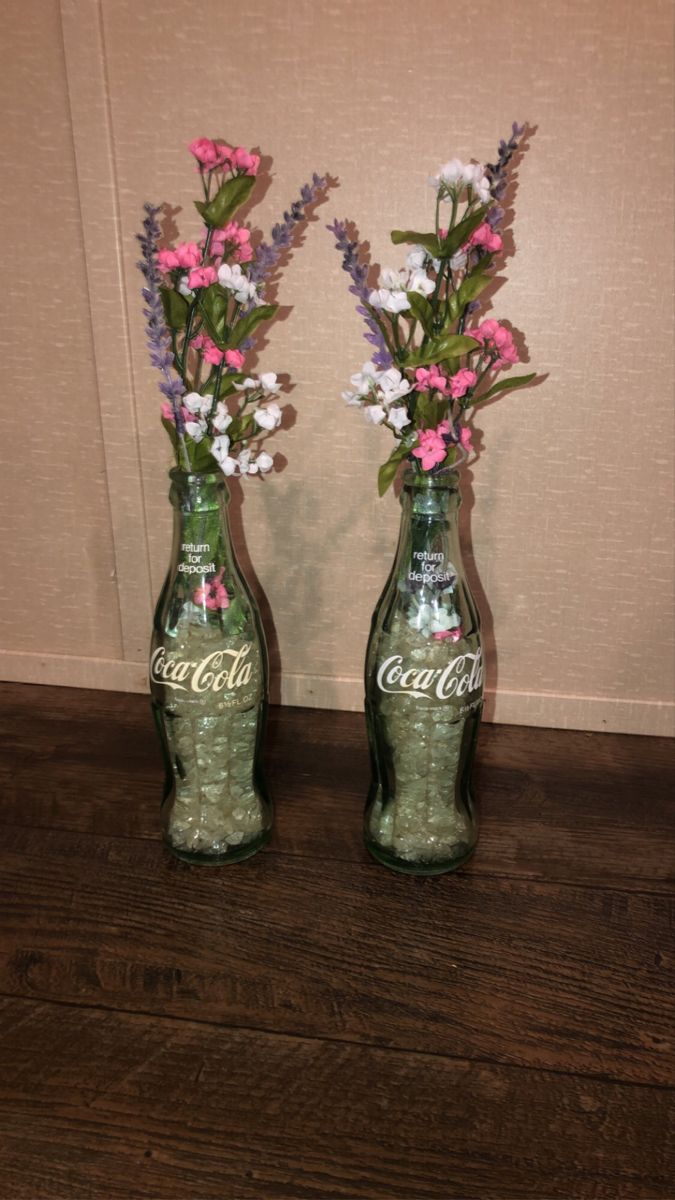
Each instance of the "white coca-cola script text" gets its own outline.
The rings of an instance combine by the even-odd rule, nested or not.
[[[475,653],[464,652],[442,667],[433,669],[415,666],[404,670],[403,658],[399,655],[390,656],[381,665],[377,674],[377,683],[382,692],[407,694],[420,699],[437,699],[443,701],[455,697],[468,696],[482,686],[483,678],[482,649],[478,648]]]
[[[237,649],[224,649],[215,651],[198,662],[167,659],[165,647],[158,647],[151,656],[150,669],[151,679],[175,690],[190,691],[199,694],[210,690],[216,693],[226,690],[230,691],[243,687],[250,682],[252,671],[251,662],[247,660],[253,645],[248,643]]]

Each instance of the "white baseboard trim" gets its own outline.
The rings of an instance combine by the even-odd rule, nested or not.
[[[485,715],[487,720],[497,723],[675,737],[675,703],[589,696],[500,690],[496,693],[488,690],[486,694]],[[0,650],[0,679],[16,682],[143,693],[148,691],[146,664],[94,658]],[[361,711],[363,703],[363,682],[361,678],[286,673],[282,678],[281,693],[272,694],[273,701],[288,705],[355,711]]]

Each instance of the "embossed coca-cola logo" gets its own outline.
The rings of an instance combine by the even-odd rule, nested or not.
[[[251,681],[252,663],[247,661],[252,649],[252,643],[247,643],[238,649],[223,649],[215,651],[200,661],[190,661],[167,658],[165,647],[158,647],[151,656],[150,669],[151,680],[175,690],[197,693],[231,691],[244,687]]]
[[[465,652],[457,656],[441,668],[426,668],[418,666],[404,667],[404,661],[401,655],[392,655],[382,663],[377,674],[377,683],[382,692],[406,694],[419,699],[436,699],[442,701],[469,696],[481,688],[483,680],[482,652],[479,647],[475,653]]]

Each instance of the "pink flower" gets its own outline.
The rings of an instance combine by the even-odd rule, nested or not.
[[[180,268],[190,269],[200,265],[202,261],[202,253],[199,247],[195,242],[178,244],[175,251],[179,264]]]
[[[205,138],[199,138],[189,144],[189,149],[203,168],[211,170],[221,167],[229,160],[233,150],[223,142]]]
[[[447,378],[443,375],[438,366],[432,364],[429,368],[419,367],[415,373],[416,383],[415,387],[417,391],[437,390],[446,395]]]
[[[229,156],[231,164],[233,170],[239,170],[244,172],[248,175],[255,176],[259,168],[260,162],[260,156],[255,154],[250,153],[243,147],[236,147]]]
[[[217,273],[214,267],[210,266],[204,267],[197,267],[190,271],[187,281],[187,285],[191,290],[202,287],[206,287],[215,282],[217,278]]]
[[[204,361],[217,366],[223,362],[225,356],[223,351],[220,350],[208,335],[200,333],[190,340],[193,348],[202,351]]]
[[[227,365],[237,371],[240,371],[244,363],[244,355],[241,351],[234,349],[225,351],[224,359]]]
[[[475,339],[481,343],[486,351],[493,353],[498,351],[498,356],[494,364],[496,368],[512,363],[517,363],[519,359],[511,332],[506,328],[493,319],[486,319],[476,330],[466,330],[467,335]]]
[[[475,385],[477,380],[477,373],[467,368],[463,368],[450,378],[449,383],[450,395],[455,399],[463,397],[466,394],[467,390]]]
[[[253,257],[253,250],[250,244],[247,243],[239,246],[235,251],[233,257],[235,262],[244,263],[251,261]]]
[[[159,250],[157,257],[157,264],[160,271],[164,272],[168,272],[175,269],[178,269],[180,265],[176,251],[168,248]]]
[[[448,234],[448,228],[439,228],[438,232],[438,236],[441,241],[445,240]]]
[[[472,438],[472,432],[467,426],[462,426],[460,433],[460,443],[462,447],[467,453],[471,453],[473,451]]]
[[[223,610],[228,608],[230,603],[228,592],[222,582],[224,568],[221,568],[217,575],[210,581],[197,588],[193,595],[193,601],[196,605],[205,607],[212,610]]]
[[[486,251],[493,252],[501,250],[503,244],[501,236],[493,231],[488,222],[483,222],[469,237],[467,246],[482,246]]]
[[[161,412],[162,418],[173,423],[175,420],[173,409],[169,402],[166,401],[161,403]]]
[[[447,630],[436,632],[432,635],[435,640],[443,640],[450,637],[453,642],[457,642],[462,636],[462,631],[461,627],[457,627],[451,630]]]
[[[203,354],[204,361],[212,365],[218,366],[223,362],[224,354],[212,341],[211,344],[204,349]]]
[[[163,249],[158,252],[158,265],[160,270],[167,271],[178,269],[190,269],[198,266],[202,260],[202,251],[196,243],[181,243],[174,249]]]
[[[249,229],[240,225],[235,221],[233,221],[221,229],[216,231],[216,236],[225,241],[229,241],[238,245],[242,245],[250,240],[251,234]]]
[[[419,446],[412,451],[412,455],[420,459],[423,470],[427,471],[445,459],[447,452],[447,447],[442,435],[449,432],[449,421],[442,421],[435,430],[421,430],[418,434]]]

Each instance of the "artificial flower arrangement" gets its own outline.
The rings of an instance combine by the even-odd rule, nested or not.
[[[271,242],[258,241],[249,226],[234,217],[250,199],[260,165],[260,156],[241,147],[231,147],[221,139],[194,139],[189,148],[196,161],[203,194],[195,203],[203,228],[197,239],[160,249],[159,208],[146,203],[139,267],[146,281],[142,292],[148,344],[152,364],[162,373],[162,422],[171,440],[178,468],[191,472],[221,469],[224,475],[252,476],[270,471],[274,460],[261,445],[280,424],[283,414],[275,397],[279,387],[276,373],[249,374],[245,364],[260,325],[274,318],[278,306],[264,301],[264,287],[283,252],[291,246],[294,228],[327,184],[316,173],[272,231]]]
[[[346,222],[335,221],[330,227],[352,282],[349,290],[359,298],[358,312],[366,319],[365,338],[376,349],[371,359],[350,379],[351,389],[342,393],[347,404],[361,408],[367,421],[390,429],[397,443],[379,472],[378,485],[381,496],[393,482],[402,461],[407,460],[419,471],[436,473],[461,462],[472,451],[471,432],[465,421],[467,412],[502,392],[530,383],[534,373],[495,379],[495,374],[519,361],[511,330],[499,321],[491,318],[471,324],[480,305],[478,296],[495,281],[491,269],[503,245],[499,227],[505,214],[499,203],[506,186],[507,168],[525,128],[514,123],[509,141],[500,141],[497,163],[484,165],[451,159],[429,181],[436,192],[435,225],[432,232],[391,231],[392,243],[410,245],[404,269],[386,268],[381,271],[376,289],[367,286],[368,265],[360,258],[358,242],[350,240]]]

